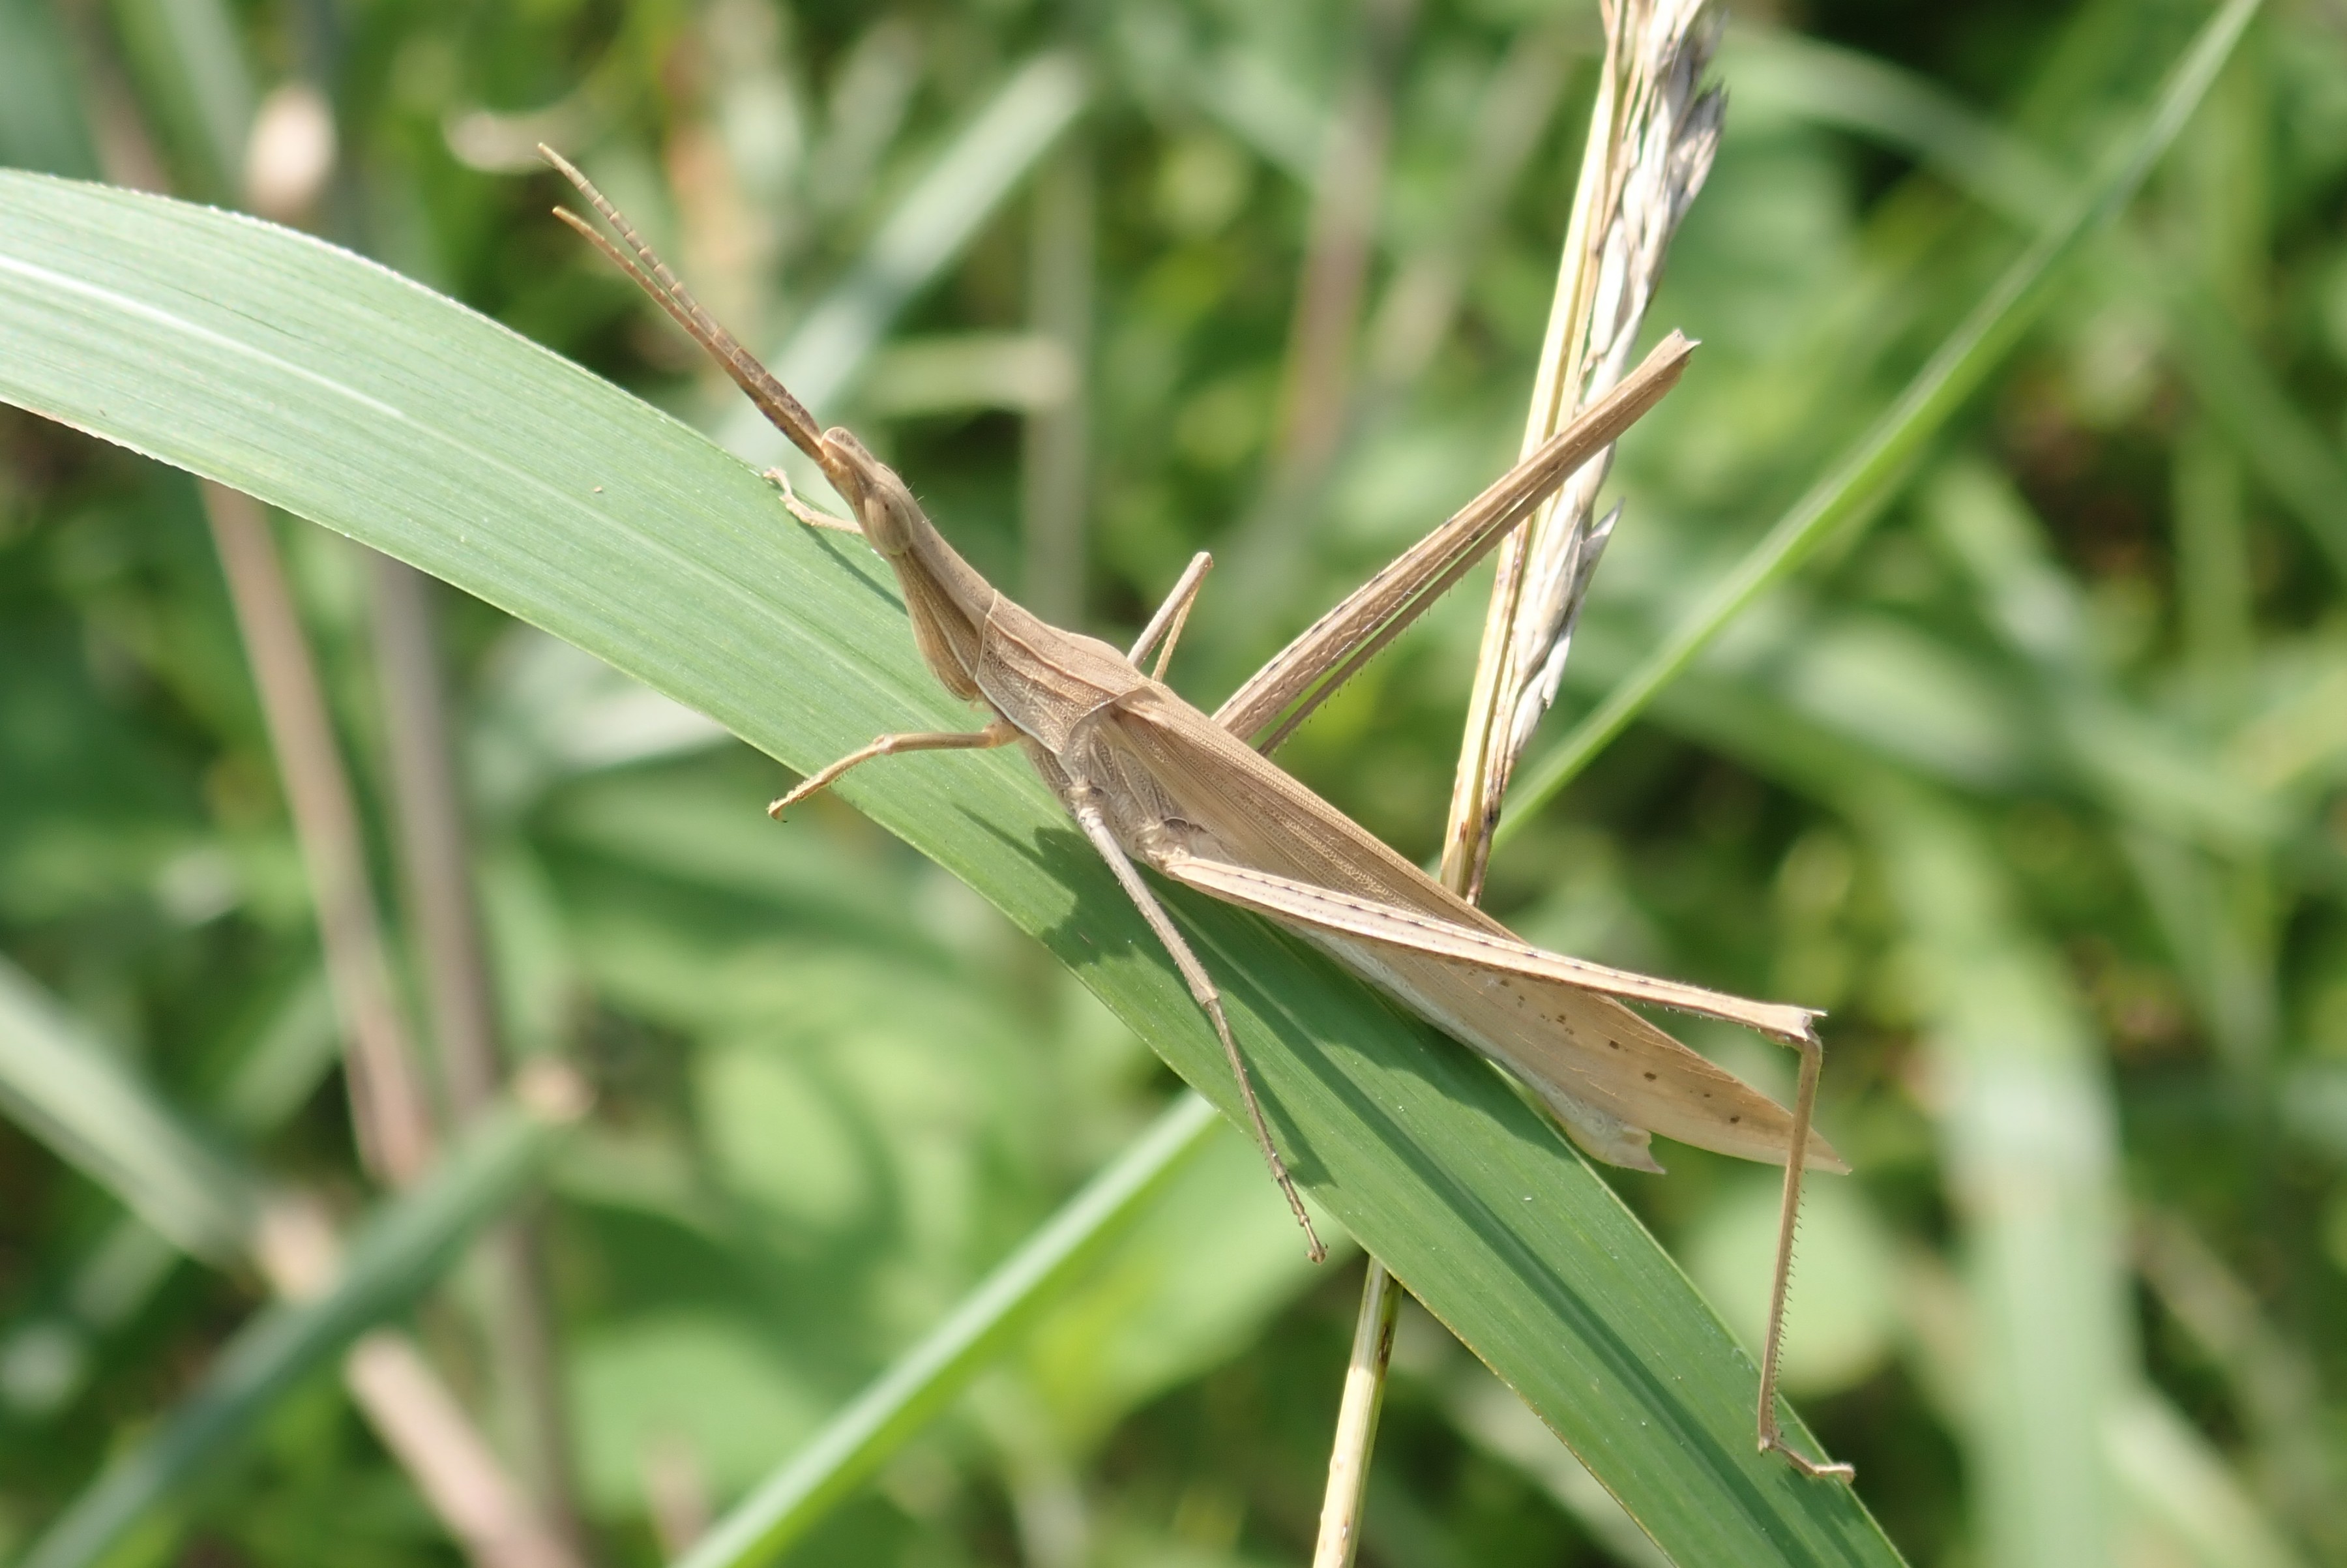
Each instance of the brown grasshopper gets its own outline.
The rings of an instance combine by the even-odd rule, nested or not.
[[[827,429],[698,303],[610,202],[569,162],[540,149],[624,241],[626,251],[566,208],[555,212],[618,264],[712,355],[855,510],[850,521],[804,507],[777,469],[787,507],[805,523],[858,533],[895,570],[922,659],[947,690],[992,714],[977,731],[887,734],[806,778],[769,809],[776,816],[868,760],[905,752],[1021,747],[1162,942],[1219,1038],[1260,1149],[1318,1262],[1325,1253],[1273,1139],[1214,983],[1140,873],[1138,866],[1294,929],[1435,1024],[1501,1064],[1537,1096],[1582,1150],[1614,1165],[1660,1172],[1648,1146],[1652,1132],[1730,1155],[1788,1164],[1786,1203],[1763,1372],[1758,1439],[1808,1473],[1848,1477],[1848,1466],[1818,1464],[1781,1443],[1772,1399],[1791,1232],[1804,1168],[1848,1169],[1810,1124],[1822,1056],[1809,1009],[1750,1000],[1551,953],[1523,943],[1277,767],[1265,753],[1594,454],[1614,441],[1674,385],[1694,345],[1675,332],[1608,395],[1276,655],[1210,718],[1159,681],[1211,560],[1201,553],[1129,651],[1047,624],[999,592],[942,538],[898,476],[844,429]],[[1792,1113],[1622,1005],[1627,999],[1748,1026],[1799,1050],[1802,1068]],[[1153,672],[1138,664],[1155,647]]]

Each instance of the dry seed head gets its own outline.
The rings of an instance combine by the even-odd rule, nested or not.
[[[1674,232],[1707,175],[1717,149],[1725,97],[1703,85],[1719,36],[1720,12],[1711,0],[1617,0],[1608,7],[1606,77],[1591,129],[1572,233],[1580,244],[1559,286],[1573,301],[1561,344],[1553,338],[1545,374],[1557,376],[1546,423],[1552,430],[1616,384],[1627,370]],[[1611,446],[1584,465],[1508,549],[1485,649],[1490,694],[1478,708],[1489,728],[1471,746],[1483,756],[1474,792],[1475,825],[1460,836],[1473,858],[1467,886],[1480,889],[1482,862],[1512,769],[1555,696],[1580,607],[1620,509],[1597,517],[1594,502],[1611,466]]]
[[[1613,197],[1594,231],[1584,323],[1574,334],[1580,345],[1577,405],[1612,387],[1627,368],[1640,326],[1660,278],[1669,241],[1706,177],[1717,151],[1725,97],[1719,89],[1700,87],[1719,36],[1718,13],[1706,0],[1632,0],[1618,21],[1626,72],[1623,78],[1621,129],[1605,188]],[[1511,770],[1556,693],[1574,621],[1619,508],[1595,518],[1594,502],[1610,467],[1611,448],[1582,468],[1532,531],[1501,711],[1507,716],[1503,754]]]

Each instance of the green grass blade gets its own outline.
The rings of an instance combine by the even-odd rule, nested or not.
[[[0,398],[239,487],[409,561],[587,649],[804,772],[892,729],[951,727],[968,719],[921,667],[886,572],[859,544],[797,527],[755,473],[682,425],[426,290],[319,242],[228,214],[23,174],[0,180]],[[1534,1408],[1680,1562],[1891,1563],[1896,1554],[1848,1489],[1808,1481],[1753,1447],[1754,1368],[1682,1274],[1563,1139],[1479,1061],[1250,916],[1180,896],[1168,902],[1219,982],[1295,1172],[1323,1204]],[[1199,1091],[1231,1113],[1235,1092],[1215,1041],[1178,977],[1105,870],[1020,758],[997,753],[914,757],[857,772],[842,793],[1034,933]]]
[[[415,1189],[388,1203],[362,1230],[343,1260],[343,1271],[329,1292],[309,1302],[272,1305],[230,1341],[195,1391],[145,1440],[109,1466],[20,1561],[20,1568],[78,1568],[97,1562],[169,1501],[209,1464],[223,1457],[305,1375],[323,1365],[370,1327],[404,1309],[440,1277],[472,1235],[520,1195],[544,1164],[566,1120],[513,1103],[482,1119]]]
[[[178,160],[176,188],[216,200],[235,201],[241,194],[247,141],[255,114],[257,95],[236,19],[222,0],[118,0],[112,10],[127,64],[131,67],[146,117],[162,132],[162,150]]]
[[[2030,230],[2060,220],[2073,197],[2069,183],[2032,148],[1932,79],[1870,55],[1784,29],[1730,31],[1724,61],[1739,113],[1785,116],[1840,128],[1907,153],[1986,208]]]
[[[1154,1197],[1220,1126],[1215,1108],[1194,1094],[1185,1094],[1122,1156],[1086,1186],[959,1304],[946,1319],[834,1418],[817,1436],[710,1531],[681,1562],[678,1568],[740,1568],[772,1559],[876,1471],[909,1437],[942,1410],[1067,1281]]]
[[[2067,203],[2066,182],[2029,147],[1926,78],[1861,54],[1784,33],[1738,36],[1731,66],[1739,102],[1848,129],[1914,156],[1992,210],[2031,226],[2058,219]],[[2161,301],[2169,318],[2176,359],[2209,412],[2343,577],[2347,577],[2347,470],[2209,292],[2158,260],[2147,235],[2123,232],[2117,252],[2128,292]]]
[[[2163,1396],[2144,1389],[2123,1402],[2106,1430],[2106,1449],[2119,1485],[2136,1512],[2170,1540],[2179,1558],[2212,1568],[2308,1568],[2307,1561],[2272,1522],[2211,1440]]]
[[[133,1320],[190,1249],[187,1239],[165,1235],[139,1212],[141,1206],[192,1201],[231,1205],[240,1229],[199,1254],[225,1262],[248,1242],[254,1194],[264,1185],[257,1173],[237,1167],[123,1069],[56,999],[32,990],[30,1009],[21,1000],[30,983],[0,963],[0,1032],[22,1028],[28,1016],[60,1048],[92,1064],[84,1068],[126,1079],[112,1094],[141,1102],[161,1136],[149,1135],[130,1151],[138,1159],[152,1160],[159,1150],[196,1147],[196,1163],[169,1163],[161,1180],[142,1186],[148,1202],[122,1214],[69,1266],[62,1313],[48,1300],[0,1331],[0,1362],[62,1335],[77,1348],[67,1363],[74,1370],[13,1411],[19,1417],[56,1419],[85,1386],[94,1339]],[[339,1062],[338,1036],[323,970],[312,968],[254,1040],[249,1053],[210,1102],[211,1115],[220,1127],[249,1137],[273,1131],[292,1115]],[[126,1123],[109,1112],[90,1128],[90,1137],[109,1143],[122,1138]],[[128,1182],[108,1182],[116,1195],[128,1201]],[[52,1147],[70,1160],[74,1152],[52,1138]]]
[[[1860,806],[1882,853],[1887,880],[1921,955],[1926,1045],[1954,1090],[1937,1118],[1952,1199],[1966,1225],[1976,1345],[1968,1440],[1988,1561],[2086,1564],[2114,1562],[2119,1503],[2104,1440],[2138,1374],[2123,1242],[2116,1108],[2098,1040],[2055,952],[2017,919],[1991,842],[1956,814],[1917,792],[1876,785]]]
[[[847,274],[794,328],[774,359],[774,368],[810,408],[822,415],[861,369],[904,304],[958,255],[981,226],[1081,111],[1092,91],[1084,69],[1072,56],[1057,52],[1036,56],[1011,77],[892,210]],[[786,443],[746,404],[724,421],[718,438],[728,449],[769,466],[782,458]]]
[[[1559,793],[1747,607],[1794,571],[1840,528],[1883,503],[1894,483],[1997,364],[2028,324],[2055,269],[2127,202],[2205,94],[2256,11],[2260,0],[2232,0],[2207,24],[2175,67],[2145,120],[2104,176],[2020,256],[1922,370],[1887,413],[1830,472],[1787,512],[1656,651],[1574,727],[1557,749],[1531,768],[1514,789],[1496,837],[1502,842]]]
[[[243,1254],[259,1210],[256,1184],[192,1130],[126,1065],[13,965],[0,958],[0,1110],[110,1193],[179,1247],[217,1262]]]
[[[98,174],[97,158],[76,90],[74,67],[56,12],[41,0],[0,0],[0,164],[87,179]]]
[[[2219,423],[2271,491],[2297,517],[2340,578],[2347,581],[2347,470],[2326,438],[2279,383],[2243,334],[2203,287],[2173,278],[2165,282],[2178,361],[2205,410]],[[2146,261],[2146,271],[2157,272],[2157,262]]]

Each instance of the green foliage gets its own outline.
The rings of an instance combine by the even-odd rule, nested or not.
[[[369,1326],[400,1310],[436,1282],[476,1231],[516,1201],[549,1153],[551,1119],[518,1107],[483,1120],[436,1163],[430,1177],[373,1216],[360,1230],[333,1286],[311,1299],[282,1302],[260,1313],[222,1347],[209,1371],[153,1433],[113,1460],[26,1556],[26,1564],[45,1568],[103,1560],[121,1539],[154,1523],[149,1516],[205,1468],[221,1462],[251,1426],[286,1401],[305,1377],[329,1362]]]
[[[897,460],[973,559],[1010,588],[1071,580],[1042,526],[1072,367],[1086,503],[1073,616],[1129,633],[1190,555],[1220,559],[1174,677],[1210,705],[1243,671],[1505,463],[1513,448],[1586,115],[1590,10],[1465,5],[1422,9],[1391,77],[1392,134],[1342,440],[1328,477],[1298,487],[1282,466],[1285,356],[1328,119],[1365,58],[1350,10],[1174,3],[1051,13],[1021,6],[0,7],[0,162],[229,200],[251,126],[283,124],[273,87],[322,87],[340,158],[301,220],[564,357],[559,360],[384,273],[234,219],[1,176],[0,375],[11,396],[417,559],[479,598],[443,597],[476,873],[507,1051],[562,1052],[595,1079],[599,1104],[551,1159],[545,1239],[579,1492],[600,1559],[648,1563],[759,1486],[819,1508],[791,1561],[1103,1563],[1293,1562],[1317,1503],[1355,1275],[1307,1268],[1241,1141],[1202,1144],[1170,1075],[1134,1037],[1225,1093],[1194,1014],[1013,758],[914,758],[776,827],[758,809],[787,777],[881,729],[955,721],[916,667],[882,578],[684,425],[764,462],[764,437],[663,323],[547,217],[541,136],[573,152],[821,412]],[[1556,735],[1645,707],[1495,857],[1493,901],[1538,941],[1612,961],[1830,1008],[1824,1123],[1859,1173],[1821,1198],[1795,1291],[1794,1396],[1911,1561],[2261,1563],[2326,1561],[2347,1548],[2347,630],[2342,630],[2341,370],[2347,368],[2347,44],[2312,8],[2263,15],[2116,221],[2084,239],[1878,489],[1818,492],[2075,194],[2092,193],[2214,6],[2105,0],[2072,9],[1816,7],[1810,33],[1730,32],[1727,137],[1653,317],[1705,341],[1688,382],[1624,447],[1626,509],[1570,665]],[[0,947],[26,978],[0,1017],[0,1557],[13,1558],[124,1456],[168,1452],[273,1330],[251,1269],[232,1263],[253,1192],[279,1182],[343,1213],[370,1194],[338,1094],[309,894],[191,486],[151,463],[23,415],[0,420]],[[1754,1231],[1768,1222],[1753,1169],[1677,1150],[1670,1176],[1599,1182],[1472,1064],[1249,921],[1184,906],[1331,1204],[1525,1396],[1510,1393],[1425,1314],[1409,1317],[1375,1475],[1363,1557],[1373,1562],[1624,1561],[1652,1550],[1523,1401],[1572,1439],[1684,1563],[1837,1560],[1756,1532],[1868,1528],[1748,1455],[1748,1366],[1646,1233],[1756,1341]],[[174,1494],[176,1538],[251,1563],[449,1561],[447,1540],[398,1467],[323,1378],[234,1411],[246,1440]],[[1481,605],[1459,594],[1296,737],[1282,760],[1409,854],[1440,825]],[[392,900],[402,996],[422,1016],[364,555],[290,518],[278,529]],[[451,1384],[520,1466],[495,1297],[479,1262],[406,1316]],[[1734,616],[1697,619],[1801,497],[1865,505]],[[1407,1136],[1342,1130],[1340,1085],[1409,1105]],[[1051,337],[1053,288],[1089,280],[1089,343]],[[1624,687],[1691,624],[1709,643],[1672,681]],[[1790,1076],[1762,1047],[1695,1032],[1740,1072]],[[1671,1399],[1716,1447],[1636,1426]],[[404,1313],[425,1262],[361,1316]]]

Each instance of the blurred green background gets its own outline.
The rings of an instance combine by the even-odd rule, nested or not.
[[[2290,1565],[2347,1560],[2347,9],[2302,0],[2261,15],[2136,204],[2066,267],[2028,335],[1891,497],[1759,607],[1494,858],[1491,904],[1528,938],[1568,951],[1831,1009],[1822,1122],[1859,1173],[1811,1189],[1787,1384],[1914,1563]],[[1603,37],[1583,0],[1071,5],[378,0],[0,0],[0,162],[269,210],[457,297],[746,450],[745,411],[664,321],[553,220],[538,139],[571,151],[783,377],[898,464],[972,561],[1053,619],[1128,636],[1198,548],[1219,559],[1174,677],[1209,707],[1265,655],[1513,457]],[[780,771],[704,721],[487,607],[439,589],[436,630],[502,1050],[572,1060],[600,1093],[513,1253],[475,1256],[408,1320],[439,1372],[603,1563],[658,1562],[788,1455],[1170,1102],[1173,1076],[989,906],[834,802],[769,825]],[[244,651],[191,483],[19,413],[0,412],[0,1054],[38,1040],[131,1065],[219,1156],[355,1212],[365,1204],[310,895]],[[1868,424],[2091,167],[2208,13],[2185,0],[1941,7],[1841,2],[1737,9],[1719,56],[1727,132],[1650,319],[1706,346],[1616,470],[1628,506],[1577,643],[1556,728],[1600,697]],[[1003,1360],[791,1559],[806,1562],[1204,1565],[1299,1561],[1308,1549],[1360,1265],[1311,1269],[1245,1142],[1222,1136]],[[0,1088],[0,1556],[12,1556],[187,1390],[265,1296],[251,1266],[184,1262]],[[1655,1562],[1604,1491],[1436,1324],[1405,1317],[1362,1549],[1376,1564]],[[139,1555],[202,1563],[457,1562],[445,1531],[329,1375],[298,1383]],[[1435,848],[1482,612],[1461,590],[1296,736],[1282,761],[1409,856]],[[404,874],[379,585],[358,546],[280,518],[276,532],[354,784],[408,1029],[433,1034],[416,889]],[[1751,1345],[1764,1310],[1775,1189],[1766,1169],[1672,1148],[1670,1175],[1611,1178]],[[1782,1093],[1788,1062],[1698,1028],[1694,1041]],[[1334,366],[1299,351],[1303,300],[1337,323]]]

